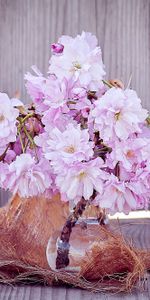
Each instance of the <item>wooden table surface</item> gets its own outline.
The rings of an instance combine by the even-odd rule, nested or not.
[[[117,294],[113,295],[103,294],[98,293],[96,294],[79,289],[74,288],[56,287],[31,286],[12,286],[0,285],[0,300],[61,300],[93,300],[102,299],[100,300],[115,299],[126,299],[130,300],[134,299],[138,300],[146,300],[150,299],[150,273],[147,273],[144,280],[143,289],[133,291],[131,294]],[[119,221],[119,224],[114,224],[113,220],[111,223],[115,229],[117,228],[131,241],[138,247],[141,248],[150,249],[150,219],[145,219],[141,220],[137,219],[138,220],[132,220],[124,221],[126,220]]]

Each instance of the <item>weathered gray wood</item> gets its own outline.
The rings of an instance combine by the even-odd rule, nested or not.
[[[19,286],[13,287],[4,285],[0,285],[0,300],[9,300],[7,299],[16,300],[73,300],[71,299],[80,300],[99,300],[97,299],[106,300],[122,300],[120,299],[129,300],[146,300],[150,299],[150,275],[147,275],[148,280],[145,283],[144,290],[135,291],[130,294],[124,294],[112,295],[104,294],[106,295],[100,294],[94,294],[83,290],[77,289],[53,287],[29,286]],[[149,218],[144,220],[140,220],[120,221],[119,224],[116,221],[112,223],[113,230],[120,228],[119,231],[123,232],[123,235],[129,238],[138,247],[143,248],[150,249],[150,222]]]
[[[150,0],[41,0],[0,0],[0,91],[7,92],[10,96],[14,95],[15,91],[20,90],[22,99],[26,102],[30,101],[24,86],[24,74],[29,70],[31,65],[36,64],[44,74],[47,72],[50,53],[50,43],[56,41],[59,36],[63,34],[75,35],[83,30],[92,32],[97,35],[100,44],[103,52],[103,56],[108,78],[120,77],[127,85],[131,72],[133,77],[132,82],[132,87],[136,89],[145,106],[150,109],[150,91],[149,87],[150,73],[150,28],[149,24],[150,14]],[[1,193],[0,202],[0,206],[8,199],[7,193]]]
[[[122,300],[120,299],[127,300],[150,300],[148,292],[142,292],[138,294],[134,292],[134,293],[124,295],[111,295],[95,294],[80,290],[81,289],[71,289],[59,288],[37,287],[29,287],[31,286],[23,287],[12,287],[0,286],[0,300],[54,300],[100,300],[98,299],[105,300]]]
[[[27,101],[23,80],[24,74],[32,64],[37,64],[42,71],[46,73],[50,52],[49,43],[56,41],[59,36],[63,34],[75,35],[83,30],[92,32],[96,34],[103,51],[103,55],[106,66],[108,77],[121,77],[126,83],[131,73],[133,76],[132,86],[136,89],[143,100],[144,104],[149,108],[149,90],[150,68],[150,37],[149,16],[150,0],[86,0],[22,0],[0,0],[0,35],[1,39],[0,48],[0,90],[7,91],[11,96],[18,88]]]

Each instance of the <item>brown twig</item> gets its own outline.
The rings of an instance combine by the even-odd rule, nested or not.
[[[69,246],[70,248],[69,241],[72,230],[79,218],[82,214],[85,209],[86,205],[87,205],[87,201],[82,197],[74,209],[72,213],[67,220],[62,230],[59,242],[58,241],[58,246],[56,262],[56,268],[59,269],[63,268],[69,265],[69,257],[68,259],[69,251]]]

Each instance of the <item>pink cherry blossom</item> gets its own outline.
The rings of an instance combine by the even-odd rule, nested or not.
[[[17,118],[19,114],[19,110],[13,107],[11,101],[7,95],[8,94],[2,93],[0,93],[0,141],[1,147],[5,147],[9,142],[13,142],[16,140],[17,128],[16,124],[17,122],[16,118]]]
[[[31,98],[33,102],[36,106],[36,109],[41,112],[45,111],[47,108],[47,107],[43,102],[44,95],[43,90],[43,89],[45,85],[46,78],[44,78],[42,74],[36,74],[36,76],[28,72],[29,73],[25,74],[25,78],[27,91]]]
[[[48,106],[48,107],[52,107],[55,108],[64,106],[68,99],[67,90],[67,82],[65,79],[60,82],[57,80],[55,76],[51,76],[47,78],[44,86],[43,86],[44,104]]]
[[[110,154],[107,155],[108,158],[107,163],[108,166],[114,168],[117,163],[120,162],[123,167],[128,171],[132,171],[134,166],[140,166],[142,162],[147,161],[145,160],[150,160],[150,139],[148,138],[140,138],[136,137],[132,138],[132,137],[124,141],[120,141],[116,139],[111,145],[112,150]]]
[[[16,154],[13,150],[9,149],[6,154],[4,159],[4,163],[5,162],[9,164],[14,160],[15,160],[16,156]]]
[[[62,36],[58,41],[58,43],[62,44],[64,47],[62,55],[59,56],[53,55],[50,60],[49,73],[54,74],[61,80],[64,78],[68,79],[72,78],[75,82],[79,80],[81,86],[90,86],[97,89],[97,86],[101,84],[102,86],[102,79],[105,74],[104,67],[102,62],[102,58],[101,51],[100,47],[97,47],[97,41],[96,37],[89,33],[82,32],[82,34],[73,39],[73,38],[66,36]]]
[[[44,114],[42,120],[42,122],[45,126],[45,131],[49,131],[48,132],[56,127],[57,128],[61,131],[64,131],[69,122],[75,123],[75,121],[73,121],[69,114],[65,113],[63,113],[63,109],[60,107],[58,108],[49,108]],[[67,111],[69,112],[69,110]]]
[[[103,167],[103,160],[99,158],[86,162],[82,163],[78,163],[70,167],[68,165],[68,169],[64,173],[63,175],[63,171],[59,174],[57,175],[56,180],[56,184],[62,194],[65,193],[67,197],[67,199],[75,202],[82,198],[83,196],[87,201],[91,197],[94,191],[95,190],[102,194],[103,188],[103,182],[106,176],[104,171],[101,170],[101,167]]]
[[[98,48],[96,37],[90,33],[83,33],[74,38],[67,36],[62,36],[57,43],[51,45],[52,55],[48,75],[44,76],[35,66],[31,67],[35,74],[27,73],[25,77],[27,90],[33,102],[31,106],[24,106],[22,102],[16,98],[9,99],[7,95],[0,93],[0,187],[10,191],[14,194],[18,193],[21,197],[43,196],[49,198],[59,192],[63,201],[69,201],[69,205],[74,205],[83,197],[94,204],[105,208],[111,213],[118,211],[128,212],[135,209],[142,208],[147,209],[150,202],[150,130],[148,124],[148,111],[142,108],[141,101],[134,90],[104,87],[103,78],[105,73],[100,46]]]
[[[128,213],[131,210],[135,210],[137,207],[136,198],[135,200],[134,194],[128,186],[128,183],[127,183],[123,181],[119,181],[117,177],[112,174],[111,174],[108,181],[105,183],[104,187],[104,191],[102,195],[97,194],[99,195],[95,198],[95,204],[100,206],[101,208],[105,208],[111,213],[120,212],[124,212]]]
[[[116,137],[120,139],[127,139],[131,133],[137,132],[135,133],[141,132],[140,124],[145,120],[148,114],[147,110],[142,108],[140,99],[137,96],[136,92],[128,89],[124,91],[118,88],[110,88],[99,100],[95,102],[95,109],[91,112],[94,119],[95,125],[95,130],[98,130],[102,139],[106,142],[113,141]]]
[[[65,105],[68,99],[69,88],[69,84],[65,79],[60,82],[56,77],[56,76],[52,75],[47,78],[43,77],[42,73],[35,76],[28,72],[25,76],[27,90],[33,101],[36,107],[37,111],[41,111],[42,112],[46,111],[50,107],[55,107],[53,108],[61,107]]]
[[[80,125],[76,126],[72,124],[68,124],[65,131],[61,132],[58,128],[54,128],[49,134],[49,138],[47,140],[45,150],[45,157],[53,162],[54,160],[56,165],[60,164],[62,160],[65,164],[71,164],[78,161],[89,160],[93,155],[93,146],[94,146],[93,142],[89,141],[89,137],[88,130],[82,130],[80,129]]]
[[[22,153],[22,149],[20,141],[20,139],[21,138],[17,137],[15,143],[13,145],[13,151],[17,154],[15,155],[20,155]]]
[[[135,169],[135,175],[134,179],[131,180],[129,184],[133,187],[133,181],[134,183],[134,190],[138,192],[140,194],[145,194],[147,191],[148,195],[147,195],[150,200],[150,197],[150,166],[150,160],[148,160],[147,164],[143,169],[143,167]]]
[[[16,160],[9,165],[9,174],[7,186],[9,190],[13,192],[13,194],[17,193],[22,197],[30,197],[39,195],[45,192],[45,190],[49,188],[51,185],[52,180],[51,179],[51,169],[49,163],[49,162],[44,159],[41,159],[39,163],[35,163],[34,157],[33,159],[30,154],[24,153],[26,154],[22,154],[16,158]]]

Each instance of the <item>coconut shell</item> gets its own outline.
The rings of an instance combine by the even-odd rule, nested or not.
[[[48,268],[48,264],[46,258],[46,247],[49,239],[53,231],[60,229],[63,225],[69,213],[68,209],[68,205],[64,202],[60,200],[60,196],[56,195],[51,201],[43,197],[35,197],[26,199],[22,199],[16,194],[5,207],[0,209],[0,245],[4,245],[3,246],[3,250],[0,250],[0,260],[1,258],[5,259],[12,258],[12,251],[14,258],[18,258],[23,261],[29,264],[33,265],[37,265],[44,268]],[[4,246],[5,244],[6,248]]]
[[[135,249],[124,240],[123,237],[112,233],[107,226],[103,227],[99,225],[86,225],[82,222],[74,227],[71,236],[70,242],[71,248],[78,250],[79,255],[70,252],[70,265],[73,267],[80,267],[78,274],[72,275],[64,271],[57,272],[57,276],[52,272],[47,261],[46,252],[49,239],[55,235],[59,236],[62,228],[69,215],[69,208],[66,202],[61,201],[60,196],[57,195],[51,199],[47,199],[43,197],[35,197],[26,199],[22,199],[17,195],[10,200],[6,206],[0,209],[0,276],[1,282],[12,282],[12,277],[14,282],[18,280],[18,271],[24,273],[23,280],[27,279],[29,275],[25,266],[30,269],[30,273],[35,272],[45,279],[47,276],[49,285],[52,283],[49,278],[60,280],[64,282],[91,290],[95,289],[95,281],[98,284],[97,289],[102,291],[102,281],[110,282],[110,278],[116,274],[120,274],[114,279],[118,282],[117,287],[121,290],[127,290],[131,288],[142,275],[143,277],[145,269],[150,269],[150,251],[142,251]],[[100,214],[97,208],[90,209],[84,213],[87,215],[96,215]],[[3,277],[4,270],[8,277]],[[29,268],[33,265],[34,269]]]

